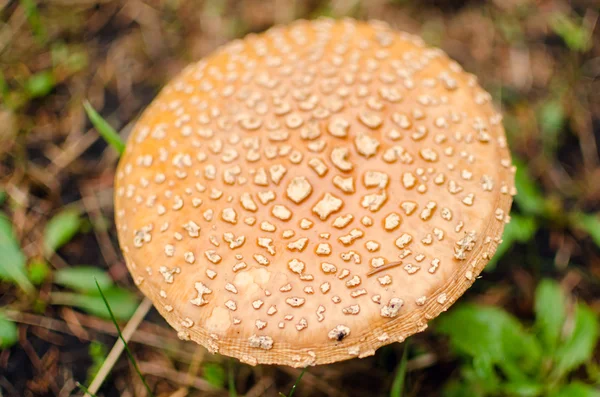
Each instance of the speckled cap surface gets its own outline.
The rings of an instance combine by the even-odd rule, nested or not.
[[[494,109],[490,97],[467,72],[438,49],[427,48],[418,37],[395,31],[382,22],[316,20],[298,22],[234,41],[187,68],[165,87],[137,123],[117,170],[115,192],[116,220],[120,244],[134,281],[181,337],[201,344],[211,350],[252,364],[265,363],[306,366],[372,355],[376,349],[425,329],[429,321],[445,310],[471,285],[496,250],[512,203],[514,173],[500,116]]]

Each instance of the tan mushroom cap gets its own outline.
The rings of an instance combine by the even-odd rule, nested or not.
[[[426,329],[427,322],[449,307],[473,282],[496,250],[512,202],[514,173],[499,113],[493,109],[490,95],[439,49],[426,48],[420,38],[392,30],[382,22],[317,20],[298,22],[233,42],[186,69],[164,89],[139,120],[120,162],[116,179],[116,218],[120,242],[132,277],[182,339],[191,339],[213,351],[253,364],[272,363],[299,366],[322,364],[373,354],[377,348]]]

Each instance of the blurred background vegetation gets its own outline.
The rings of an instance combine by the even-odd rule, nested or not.
[[[600,301],[600,3],[590,0],[311,0],[232,0],[226,1],[146,0],[0,0],[0,396],[65,396],[81,394],[76,382],[88,385],[96,376],[118,336],[93,277],[97,280],[116,319],[123,325],[133,315],[142,297],[133,285],[119,252],[112,217],[112,179],[119,152],[105,143],[86,116],[85,100],[124,138],[143,109],[162,86],[188,63],[198,59],[229,40],[298,18],[344,17],[385,20],[398,29],[421,35],[428,44],[440,47],[478,77],[501,110],[518,172],[516,200],[501,248],[480,279],[458,304],[431,324],[429,331],[410,338],[409,343],[391,345],[379,350],[374,357],[308,369],[295,391],[289,392],[301,371],[284,367],[267,366],[249,367],[224,357],[207,354],[203,348],[181,342],[157,313],[151,310],[130,338],[129,347],[154,396],[277,396],[279,392],[297,396],[507,396],[600,397],[600,349],[598,339]],[[148,394],[132,363],[123,354],[106,375],[98,396],[142,396]]]

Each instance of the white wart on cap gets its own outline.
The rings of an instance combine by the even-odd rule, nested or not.
[[[191,339],[214,351],[251,363],[274,363],[301,367],[372,355],[377,348],[426,329],[428,321],[447,309],[472,283],[496,250],[512,202],[514,173],[499,114],[493,108],[489,96],[470,75],[438,49],[426,48],[419,38],[392,30],[381,22],[301,21],[233,42],[185,70],[163,89],[138,122],[121,160],[116,177],[116,215],[120,244],[134,280],[183,339]]]

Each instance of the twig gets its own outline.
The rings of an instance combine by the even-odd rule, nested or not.
[[[438,363],[438,356],[434,353],[426,353],[418,356],[412,359],[407,361],[407,372],[410,372],[423,369],[428,368]]]
[[[367,277],[370,277],[380,272],[389,270],[390,269],[400,265],[404,262],[400,261],[394,261],[396,262],[391,262],[384,265],[380,267],[375,268],[371,270],[367,273]]]
[[[117,254],[106,231],[98,228],[96,223],[100,221],[102,220],[102,214],[99,202],[95,194],[94,190],[86,186],[80,186],[80,191],[82,194],[81,201],[86,211],[95,222],[93,228],[96,238],[102,249],[100,251],[109,267],[119,261],[118,255]]]
[[[275,383],[272,377],[262,377],[245,395],[244,397],[258,397],[266,395],[266,391]]]
[[[80,339],[89,340],[90,338],[89,334],[82,325],[78,318],[75,314],[75,311],[67,306],[60,308],[61,317],[65,320],[67,325],[72,333]],[[49,295],[52,296],[52,294]]]
[[[74,141],[64,145],[65,147],[61,147],[56,155],[48,157],[52,159],[52,164],[48,167],[50,175],[54,178],[65,168],[81,155],[86,150],[95,142],[97,141],[97,135],[95,131],[90,130]]]
[[[145,374],[170,380],[179,385],[183,385],[194,388],[201,391],[215,391],[218,390],[205,380],[196,376],[192,376],[188,373],[180,372],[173,369],[167,368],[164,365],[156,364],[149,362],[140,362],[139,365],[140,370]]]
[[[46,372],[42,361],[37,354],[35,350],[27,338],[27,327],[22,327],[19,331],[19,342],[21,347],[28,357],[36,371],[40,376],[45,376]],[[59,390],[57,385],[55,381],[52,377],[48,377],[48,381],[50,389],[55,393],[53,394],[58,394]]]
[[[84,386],[84,385],[77,381],[76,386],[79,388],[84,392],[86,396],[96,397],[96,395],[94,393],[90,392],[90,390]]]
[[[306,372],[303,378],[305,382],[311,385],[315,388],[320,390],[329,396],[334,396],[345,397],[349,396],[346,393],[339,390],[334,387],[326,381],[317,376],[316,376],[309,372]],[[286,367],[280,367],[281,370],[296,378],[298,377],[300,370],[292,368]]]
[[[116,329],[107,322],[73,312],[77,317],[77,321],[73,320],[60,320],[49,317],[27,313],[22,313],[11,309],[2,311],[11,321],[19,323],[47,329],[57,332],[73,335],[84,340],[97,340],[93,337],[98,333],[115,336],[118,335]],[[157,329],[161,327],[150,324],[145,325],[152,326],[160,334],[138,329],[131,337],[129,341],[164,350],[167,350],[181,361],[188,363],[193,361],[193,355],[184,350],[175,348],[175,343],[180,342],[177,338],[168,338],[169,332]],[[73,332],[72,326],[82,326],[85,331],[91,331],[95,333],[91,335],[84,335]]]
[[[134,314],[123,330],[121,335],[124,340],[119,339],[112,348],[103,364],[97,373],[94,379],[88,388],[91,393],[96,393],[110,372],[126,346],[122,340],[128,341],[148,312],[152,306],[152,302],[146,297],[139,306]],[[90,395],[86,393],[85,397],[90,397]]]

